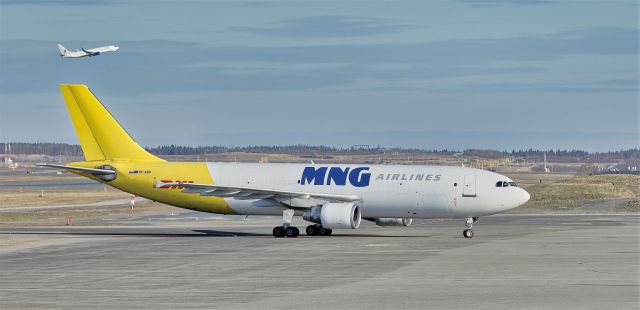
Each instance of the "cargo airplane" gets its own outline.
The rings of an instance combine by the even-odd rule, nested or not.
[[[306,235],[330,236],[333,229],[357,229],[364,218],[381,226],[409,226],[413,219],[442,218],[465,219],[464,238],[473,238],[472,224],[480,217],[498,213],[520,206],[529,200],[529,194],[508,177],[493,172],[470,168],[450,166],[349,164],[345,165],[193,162],[168,162],[149,153],[136,143],[85,85],[61,85],[61,90],[86,160],[65,165],[42,164],[38,165],[63,169],[114,187],[126,192],[177,207],[211,213],[245,215],[282,215],[282,225],[275,227],[272,232],[275,237],[298,237],[299,229],[292,225],[292,217],[296,215],[311,223],[306,229]]]
[[[66,58],[71,58],[90,57],[97,56],[104,53],[109,52],[113,52],[118,51],[119,47],[111,45],[112,46],[106,46],[88,49],[82,49],[74,51],[70,51],[66,49],[63,45],[59,44],[57,46],[59,50],[61,57]]]

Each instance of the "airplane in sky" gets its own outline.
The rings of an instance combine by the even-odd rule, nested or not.
[[[62,84],[61,90],[82,148],[86,160],[65,165],[43,164],[37,165],[64,169],[114,187],[126,192],[177,207],[211,213],[250,215],[282,215],[282,225],[274,227],[272,232],[275,237],[298,237],[299,229],[291,224],[293,216],[301,216],[312,225],[306,226],[306,235],[330,236],[333,229],[357,229],[364,218],[381,226],[409,226],[414,218],[444,218],[465,219],[464,238],[473,238],[472,225],[481,217],[506,211],[518,207],[529,200],[530,195],[510,178],[490,171],[456,166],[341,164],[228,163],[208,162],[168,162],[149,153],[136,143],[85,85]]]
[[[112,45],[88,49],[82,49],[74,51],[70,51],[66,49],[62,44],[57,44],[60,54],[60,56],[64,58],[73,58],[90,57],[97,56],[104,53],[109,52],[114,52],[120,48]]]

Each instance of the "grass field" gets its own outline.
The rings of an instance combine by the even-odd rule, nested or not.
[[[575,174],[561,173],[540,173],[522,172],[500,171],[499,173],[509,177],[515,181],[519,186],[528,189],[530,186],[542,184],[548,184],[559,181],[571,179],[571,178],[575,177]]]
[[[66,223],[66,217],[72,217],[74,224],[84,219],[110,217],[125,217],[129,215],[180,212],[181,209],[150,201],[145,201],[136,203],[135,211],[131,211],[129,204],[130,194],[108,186],[103,186],[89,182],[85,178],[69,173],[61,173],[29,174],[5,170],[0,176],[0,225],[62,225]],[[88,205],[120,199],[121,203],[105,205]],[[78,184],[88,184],[88,186],[69,186],[69,184]],[[38,185],[34,189],[33,185]]]
[[[16,210],[0,212],[0,226],[7,225],[33,226],[48,225],[65,225],[67,217],[72,218],[72,224],[80,224],[86,219],[94,220],[104,218],[126,218],[130,216],[138,216],[142,214],[163,214],[184,212],[184,210],[156,202],[147,201],[136,204],[135,209],[131,210],[128,204],[101,206],[83,206],[52,208]]]
[[[522,213],[544,211],[556,212],[560,211],[579,212],[640,212],[640,176],[634,175],[597,175],[593,176],[580,176],[560,181],[538,184],[527,187],[527,191],[531,194],[531,201],[514,211]]]
[[[93,203],[107,200],[118,199],[127,199],[131,196],[129,194],[110,187],[105,187],[104,189],[86,188],[54,188],[43,190],[38,190],[24,189],[21,191],[18,189],[6,189],[0,190],[0,209],[5,208],[22,207],[47,206],[84,204]]]

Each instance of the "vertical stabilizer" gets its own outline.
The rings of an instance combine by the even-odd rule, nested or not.
[[[149,153],[136,143],[108,111],[91,92],[87,86],[83,85],[69,85],[63,84],[60,87],[79,139],[87,161],[98,160],[150,161],[165,161]]]
[[[60,56],[64,56],[66,55],[68,51],[63,45],[59,44],[57,46],[59,50],[60,54]]]

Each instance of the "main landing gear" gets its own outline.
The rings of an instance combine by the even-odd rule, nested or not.
[[[298,227],[291,226],[292,220],[294,214],[294,210],[289,209],[283,211],[283,224],[280,226],[274,227],[272,232],[274,237],[289,237],[293,238],[298,237],[300,233]],[[332,229],[326,228],[319,224],[313,224],[306,227],[306,234],[310,236],[330,236],[332,233]]]
[[[306,230],[306,234],[309,236],[318,236],[316,235],[325,236],[330,236],[332,233],[332,229],[326,228],[324,227],[320,224],[315,224],[307,226]]]
[[[286,226],[288,227],[282,226],[278,226],[273,229],[273,236],[276,237],[292,237],[294,238],[299,236],[299,230],[297,227],[291,226]]]
[[[299,236],[299,230],[297,227],[291,226],[292,219],[294,214],[294,210],[288,209],[283,211],[283,225],[275,227],[272,232],[274,237],[289,237],[294,238]]]
[[[274,227],[272,232],[274,237],[291,237],[293,238],[298,237],[300,233],[298,228],[293,226],[284,226],[280,226]],[[330,236],[332,233],[332,229],[326,228],[319,224],[315,224],[307,226],[306,231],[307,236]]]
[[[472,229],[473,223],[474,223],[480,218],[476,217],[469,217],[471,218],[466,218],[466,222],[465,224],[466,228],[463,232],[463,236],[466,238],[472,238],[474,235],[474,233]]]

